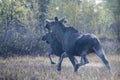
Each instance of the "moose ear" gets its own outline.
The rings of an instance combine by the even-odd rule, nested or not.
[[[67,23],[66,17],[62,17],[64,18],[60,19],[60,22],[63,23]]]
[[[54,21],[58,21],[58,17],[53,18],[56,20]]]

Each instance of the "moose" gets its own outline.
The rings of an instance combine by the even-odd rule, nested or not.
[[[50,60],[51,64],[55,64],[56,63],[52,61],[51,56],[52,55],[54,54],[55,55],[59,57],[61,57],[62,53],[64,52],[62,46],[62,45],[56,38],[52,32],[48,32],[50,33],[46,33],[42,38],[43,41],[46,41],[47,44],[50,44],[51,49],[48,55]],[[87,58],[84,58],[84,60],[86,60],[87,64],[88,62]],[[64,57],[67,57],[67,55],[66,53]],[[88,52],[88,53],[92,52],[92,50]],[[68,29],[73,29],[71,27]],[[82,58],[81,61],[83,61]],[[77,56],[76,54],[75,56]]]
[[[51,64],[55,64],[56,63],[52,61],[51,56],[52,55],[57,55],[55,56],[61,57],[62,53],[64,52],[62,46],[62,45],[56,38],[53,33],[54,32],[49,32],[45,34],[42,38],[43,41],[46,41],[47,44],[50,44],[51,49],[48,55],[50,60]],[[78,31],[73,28],[73,27],[69,27],[65,29],[70,30],[74,30],[72,31],[76,32]],[[85,55],[84,59],[86,63],[88,63],[88,61]],[[94,51],[90,50],[92,51],[88,51],[88,53],[92,53]],[[67,55],[66,53],[64,57],[67,57]],[[81,59],[81,63],[83,60],[83,59]],[[75,56],[77,56],[76,54]],[[59,59],[60,59],[61,58],[59,58]]]
[[[82,34],[75,30],[68,27],[64,24],[63,25],[63,20],[64,22],[65,18],[60,19],[60,21],[56,16],[54,20],[48,20],[47,18],[45,28],[46,28],[50,31],[52,31],[52,32],[56,38],[61,44],[62,46],[63,52],[60,58],[58,63],[57,70],[60,71],[61,69],[61,64],[66,53],[68,57],[72,64],[74,68],[75,73],[77,71],[78,71],[79,66],[85,65],[87,62],[88,61],[86,57],[88,55],[89,51],[92,52],[94,52],[103,62],[109,71],[110,69],[110,65],[106,56],[105,55],[103,48],[102,48],[100,40],[93,34],[88,34],[90,33],[84,34]],[[78,63],[78,62],[75,57],[76,55],[79,56],[81,56],[81,63]]]

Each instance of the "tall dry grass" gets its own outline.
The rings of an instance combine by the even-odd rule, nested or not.
[[[111,73],[108,71],[102,62],[97,56],[93,55],[89,55],[89,57],[90,63],[84,66],[81,66],[78,71],[77,73],[73,72],[73,68],[68,58],[65,58],[62,65],[62,71],[60,72],[59,73],[56,69],[56,65],[51,65],[49,60],[48,57],[32,57],[28,56],[24,57],[11,57],[6,59],[0,58],[0,80],[120,80],[120,55],[107,55],[108,58],[110,62],[111,66]],[[57,62],[58,60],[58,58],[57,57],[53,57],[54,61]],[[79,58],[76,59],[80,60]]]

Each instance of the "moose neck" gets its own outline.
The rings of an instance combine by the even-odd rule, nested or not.
[[[54,31],[57,39],[61,44],[62,42],[64,37],[65,31],[65,26],[62,24],[55,26]]]

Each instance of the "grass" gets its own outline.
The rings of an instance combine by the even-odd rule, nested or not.
[[[62,61],[64,61],[62,64],[62,71],[60,72],[59,73],[56,69],[56,64],[55,65],[51,65],[49,60],[48,57],[33,57],[29,56],[21,57],[10,57],[6,59],[0,58],[0,80],[120,80],[120,55],[107,55],[108,58],[110,62],[111,66],[111,73],[108,71],[102,62],[97,56],[93,55],[89,55],[89,57],[90,63],[80,67],[77,73],[73,72],[73,68],[68,58],[66,58]],[[54,57],[53,59],[56,63],[58,60],[58,57]],[[81,60],[78,57],[76,58],[79,60]]]

